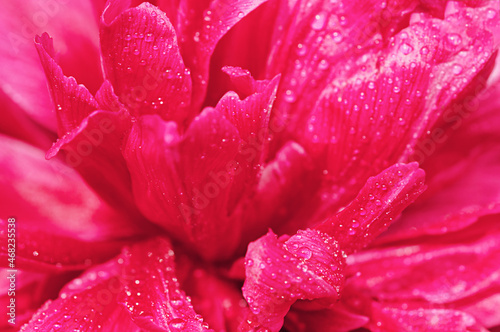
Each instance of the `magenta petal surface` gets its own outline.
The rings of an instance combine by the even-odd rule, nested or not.
[[[249,244],[246,256],[246,277],[243,292],[253,314],[244,324],[249,324],[255,331],[259,328],[266,328],[270,331],[279,331],[283,324],[283,319],[294,302],[300,299],[304,300],[325,299],[332,301],[338,299],[344,281],[343,268],[345,263],[343,254],[337,242],[329,236],[319,231],[311,230],[301,231],[288,239],[282,238],[278,239],[274,233],[270,232],[265,236],[256,241]]]
[[[87,332],[102,330],[113,332],[127,331],[132,332],[143,331],[134,324],[125,310],[115,301],[122,288],[120,280],[117,276],[119,269],[117,261],[112,261],[88,271],[79,278],[75,279],[62,290],[58,299],[46,302],[33,317],[30,322],[20,330],[24,332],[38,331],[47,332],[68,330]]]
[[[201,106],[206,94],[208,80],[210,59],[218,42],[232,27],[266,0],[213,0],[209,1],[187,0],[182,0],[179,4],[179,17],[177,27],[182,53],[186,60],[186,64],[191,70],[193,74],[193,107],[197,108]]]
[[[234,159],[238,151],[239,139],[236,128],[215,109],[206,109],[192,122],[185,135],[181,136],[174,122],[165,122],[157,116],[144,116],[133,126],[124,150],[124,155],[131,173],[135,200],[142,212],[152,221],[163,227],[182,242],[191,244],[203,255],[212,259],[230,254],[238,240],[238,225],[231,222],[226,213],[228,195],[237,165]]]
[[[106,77],[111,82],[120,101],[125,104],[132,115],[159,114],[164,120],[174,120],[182,124],[184,120],[190,116],[188,112],[191,96],[191,81],[190,72],[185,66],[179,50],[176,33],[167,16],[156,7],[148,3],[144,3],[137,7],[128,9],[120,13],[115,2],[111,2],[103,15],[101,26],[101,46],[103,54],[103,61]],[[115,10],[116,19],[109,13]]]
[[[316,227],[317,229],[331,235],[340,245],[344,252],[350,254],[366,246],[390,225],[395,218],[425,190],[424,180],[425,174],[415,162],[411,164],[396,164],[378,175],[369,179],[356,198],[346,207],[334,216]]]
[[[124,289],[120,300],[126,307],[135,323],[142,328],[149,331],[179,332],[184,331],[212,331],[199,315],[197,315],[192,306],[191,301],[181,290],[175,271],[174,253],[168,240],[157,238],[147,242],[138,244],[124,249],[123,254],[123,272]]]
[[[58,123],[58,134],[61,136],[80,125],[82,120],[98,108],[98,104],[90,93],[83,85],[79,85],[73,77],[65,77],[59,65],[54,61],[55,53],[52,41],[48,34],[44,34],[35,38],[35,44],[43,67],[45,72],[55,109]]]

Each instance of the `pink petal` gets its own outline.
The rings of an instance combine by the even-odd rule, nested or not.
[[[335,304],[329,308],[321,310],[308,311],[296,310],[292,309],[285,319],[285,327],[288,331],[293,332],[348,332],[364,326],[369,321],[368,317],[356,314],[338,304]]]
[[[411,164],[396,164],[378,175],[369,179],[356,198],[350,204],[335,215],[320,224],[315,228],[328,234],[338,241],[343,251],[349,254],[354,252],[369,244],[376,237],[385,230],[394,219],[425,190],[424,179],[425,174],[415,162]]]
[[[238,323],[245,318],[244,311],[247,307],[247,304],[243,298],[241,292],[241,288],[238,283],[227,280],[199,266],[199,262],[196,262],[198,266],[193,266],[187,273],[187,277],[181,283],[183,288],[190,297],[195,311],[203,316],[206,322],[216,331],[237,331]]]
[[[371,250],[348,257],[350,274],[357,274],[349,282],[349,287],[353,287],[359,290],[364,289],[372,296],[382,301],[390,301],[398,303],[412,301],[426,301],[430,303],[443,304],[461,301],[472,303],[477,302],[495,293],[500,283],[500,267],[498,263],[500,256],[499,246],[500,234],[498,227],[492,220],[497,221],[497,216],[484,221],[483,229],[478,232],[472,228],[445,238],[437,238],[432,241],[428,240],[422,244],[396,246]]]
[[[78,84],[73,77],[65,77],[59,65],[54,61],[55,53],[53,46],[52,39],[45,32],[42,37],[36,36],[35,43],[43,68],[44,68],[52,98],[56,112],[58,123],[58,134],[61,136],[79,126],[83,119],[98,108],[97,103],[87,89],[83,86]]]
[[[103,15],[101,25],[101,46],[103,54],[103,60],[106,77],[112,84],[121,102],[125,104],[132,115],[151,114],[159,114],[164,120],[174,120],[182,124],[185,119],[191,116],[188,112],[191,95],[191,79],[189,70],[185,67],[178,47],[176,33],[165,13],[148,3],[120,12],[126,8],[117,8],[121,3],[113,0],[106,9]]]
[[[123,307],[118,304],[116,300],[118,295],[122,290],[119,277],[117,275],[117,264],[115,260],[92,270],[70,283],[66,288],[61,291],[59,298],[53,301],[48,301],[33,317],[29,323],[23,327],[20,331],[42,331],[75,330],[86,332],[100,330],[114,332],[126,331],[135,332],[142,331],[132,321]]]
[[[38,271],[75,270],[80,270],[104,261],[117,254],[125,241],[84,241],[66,236],[52,234],[41,227],[34,227],[30,225],[16,224],[16,239],[19,244],[16,249],[15,266],[22,269]],[[0,232],[0,239],[2,240],[0,257],[2,258],[3,267],[9,266],[8,255],[8,246],[7,221],[0,219],[0,224],[3,228]]]
[[[123,213],[110,207],[98,196],[89,187],[74,170],[57,160],[46,162],[43,151],[7,137],[0,137],[0,185],[5,189],[0,192],[0,200],[5,203],[0,205],[0,215],[16,217],[20,227],[46,232],[51,234],[91,241],[96,240],[106,240],[127,237],[143,233],[144,225],[137,225],[135,220]]]
[[[182,0],[179,5],[177,24],[177,29],[183,56],[186,60],[186,65],[192,70],[193,86],[193,95],[192,104],[194,109],[199,108],[205,98],[208,80],[210,59],[218,42],[232,27],[266,0],[238,0],[234,1],[222,0],[201,1],[187,0]]]
[[[130,313],[135,323],[142,328],[153,331],[167,331],[171,332],[184,331],[212,331],[195,312],[188,298],[180,289],[175,272],[174,254],[171,244],[166,240],[157,238],[147,242],[135,245],[123,251],[124,262],[123,271],[124,291],[120,299]]]
[[[6,269],[0,269],[0,305],[5,308],[10,305],[11,298],[15,298],[15,311],[0,322],[0,331],[6,331],[8,327],[15,328],[17,332],[21,326],[28,322],[36,310],[49,298],[57,297],[58,292],[61,286],[70,280],[69,274],[49,274],[30,272],[18,270]],[[15,287],[12,287],[11,282],[12,273],[15,275]],[[12,325],[7,321],[15,315],[15,325]],[[10,313],[12,309],[8,308],[5,313]],[[15,297],[11,292],[15,291]]]
[[[29,0],[18,4],[11,2],[2,2],[0,13],[0,35],[2,74],[0,81],[0,89],[16,104],[33,119],[44,127],[55,131],[56,125],[55,116],[46,86],[46,80],[37,54],[33,46],[33,40],[37,34],[41,34],[46,31],[53,35],[59,43],[56,48],[64,51],[60,54],[60,61],[65,72],[76,77],[81,82],[95,90],[100,83],[99,56],[97,38],[97,27],[95,23],[92,6],[88,1],[68,2],[58,2]]]
[[[135,217],[140,218],[132,203],[132,192],[129,172],[120,150],[124,138],[130,129],[131,123],[130,116],[126,110],[116,112],[99,110],[92,113],[82,121],[80,125],[59,139],[47,153],[46,158],[50,159],[60,154],[67,166],[75,168],[92,187],[109,203],[119,209],[126,209]]]
[[[212,259],[222,259],[227,255],[231,255],[233,249],[238,243],[239,225],[231,221],[227,215],[227,206],[228,196],[236,171],[242,168],[233,160],[238,152],[239,140],[237,129],[215,109],[207,109],[194,119],[184,136],[180,137],[175,122],[164,122],[159,117],[143,116],[133,127],[124,150],[124,155],[131,173],[135,199],[138,206],[149,219],[163,227],[181,241],[194,247],[203,256]]]
[[[479,217],[500,212],[500,177],[500,159],[496,150],[477,158],[473,158],[474,161],[462,175],[449,185],[414,207],[410,207],[403,216],[380,240],[381,242],[396,241],[406,238],[457,231],[477,221]]]
[[[456,13],[447,13],[445,20],[415,15],[410,19],[410,25],[391,37],[390,28],[395,28],[401,18],[416,6],[414,1],[385,4],[392,7],[383,9],[378,3],[368,7],[366,3],[334,4],[335,10],[307,3],[307,8],[289,8],[289,20],[282,30],[288,34],[281,44],[275,43],[270,76],[284,68],[282,83],[279,89],[273,117],[280,121],[282,130],[274,144],[274,151],[291,139],[296,140],[314,157],[318,166],[325,174],[324,186],[313,200],[327,207],[321,217],[333,213],[352,198],[367,179],[395,162],[416,159],[418,141],[426,137],[426,132],[438,123],[447,107],[464,96],[456,93],[470,87],[472,92],[477,86],[476,76],[491,64],[492,55],[497,46],[498,21],[488,19],[491,2],[484,3],[484,7],[462,8]],[[373,19],[375,23],[367,29],[359,29],[370,23]],[[397,17],[381,18],[391,13],[397,13]],[[299,9],[306,17],[297,16]],[[380,22],[387,23],[382,28]]]
[[[487,330],[478,325],[476,321],[472,316],[460,311],[447,309],[433,309],[403,310],[394,308],[374,307],[374,317],[375,323],[370,326],[370,330],[376,332],[386,332],[415,331],[448,332],[462,331],[465,332],[487,332]]]
[[[253,313],[242,326],[247,324],[255,330],[259,328],[266,328],[270,331],[279,331],[283,324],[283,320],[293,303],[300,299],[305,300],[324,299],[326,303],[330,303],[338,299],[344,279],[343,277],[344,257],[337,242],[326,234],[313,230],[301,231],[288,239],[282,238],[278,239],[274,233],[270,232],[256,241],[249,244],[246,256],[246,276],[243,293]]]
[[[48,149],[55,138],[53,133],[39,126],[15,103],[2,91],[0,91],[0,103],[2,106],[1,112],[2,120],[0,123],[0,133],[26,142],[34,146],[44,149]]]

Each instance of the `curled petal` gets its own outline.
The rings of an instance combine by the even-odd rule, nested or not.
[[[98,104],[90,93],[83,85],[79,85],[73,77],[65,77],[59,65],[54,61],[55,53],[53,46],[52,40],[46,33],[35,38],[35,43],[43,68],[44,68],[55,109],[58,122],[58,134],[61,136],[79,126],[82,120],[98,108]]]
[[[272,331],[279,331],[283,324],[283,320],[293,303],[300,299],[305,300],[324,299],[328,303],[337,300],[344,280],[343,275],[344,257],[337,242],[327,235],[316,230],[306,230],[299,233],[286,240],[282,238],[278,239],[274,233],[270,232],[265,236],[256,241],[249,244],[246,256],[246,277],[242,292],[250,307],[252,314],[240,329],[247,323],[255,330],[259,328],[266,328]]]
[[[182,124],[184,120],[190,116],[187,111],[191,96],[191,79],[189,70],[185,66],[178,47],[176,32],[165,13],[149,3],[144,3],[137,7],[125,10],[118,7],[122,2],[112,1],[103,15],[101,25],[101,44],[106,77],[112,84],[121,102],[126,105],[132,115],[159,114],[164,120],[174,120]]]

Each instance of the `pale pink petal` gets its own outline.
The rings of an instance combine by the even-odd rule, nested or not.
[[[2,136],[0,140],[0,184],[3,189],[0,193],[0,198],[3,203],[0,207],[0,215],[7,217],[16,217],[20,227],[30,228],[47,233],[85,240],[107,240],[113,238],[123,238],[142,233],[145,225],[138,225],[132,217],[113,209],[100,198],[80,177],[74,170],[57,160],[53,160],[49,162],[44,159],[44,151],[7,137]]]
[[[427,309],[405,310],[394,308],[379,306],[374,306],[373,321],[370,325],[370,330],[376,332],[390,332],[413,331],[446,332],[488,332],[485,328],[481,327],[471,315],[460,311],[447,309]]]
[[[79,85],[73,77],[66,77],[59,66],[54,59],[55,53],[52,40],[46,33],[41,36],[36,36],[35,43],[43,68],[44,68],[55,109],[58,123],[58,134],[61,136],[79,126],[83,119],[98,108],[98,104],[90,93],[83,85]]]
[[[121,277],[124,282],[124,289],[119,299],[126,307],[135,323],[142,328],[147,330],[172,332],[183,331],[212,331],[199,315],[197,315],[185,293],[180,290],[175,271],[174,253],[170,242],[160,238],[158,238],[123,249],[123,273]]]
[[[7,1],[1,3],[0,16],[0,51],[2,74],[0,80],[0,88],[9,98],[38,123],[51,130],[56,131],[56,121],[46,84],[45,76],[36,51],[32,44],[36,35],[48,31],[56,40],[56,49],[60,50],[60,63],[67,74],[74,76],[93,91],[97,89],[101,81],[97,35],[97,28],[91,3],[87,1],[48,1],[42,2],[33,0],[18,3]]]
[[[497,221],[498,215],[484,221],[481,230],[474,229],[482,223],[477,224],[475,228],[467,229],[460,233],[452,234],[445,238],[429,239],[422,244],[396,246],[374,249],[350,256],[348,260],[350,274],[356,275],[349,280],[349,286],[359,290],[364,289],[372,296],[382,301],[400,302],[405,301],[422,301],[439,304],[454,303],[458,301],[469,303],[477,302],[497,292],[500,282],[499,248],[500,234]]]
[[[180,124],[194,115],[188,113],[191,95],[191,79],[189,70],[185,66],[178,47],[176,33],[165,13],[149,3],[145,3],[135,8],[126,9],[120,1],[111,1],[103,14],[101,26],[101,44],[103,55],[103,61],[106,77],[113,85],[116,93],[122,103],[126,105],[130,113],[135,116],[143,114],[159,114],[164,120],[175,120]]]

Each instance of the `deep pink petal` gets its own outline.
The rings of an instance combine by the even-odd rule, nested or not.
[[[387,307],[375,306],[373,315],[374,323],[370,325],[370,330],[376,332],[397,332],[410,330],[417,331],[444,332],[453,332],[457,331],[464,332],[488,332],[485,328],[481,327],[471,315],[460,311],[447,309],[427,309],[405,310]]]
[[[356,198],[346,207],[334,216],[321,223],[315,228],[330,235],[338,242],[345,253],[350,254],[369,244],[376,237],[387,228],[394,219],[425,190],[424,179],[425,174],[415,162],[411,164],[397,164],[378,175],[369,179]]]
[[[115,332],[127,331],[134,332],[142,331],[132,321],[124,308],[117,303],[117,296],[122,290],[120,279],[117,274],[119,270],[117,261],[113,261],[91,270],[74,280],[62,290],[58,299],[46,302],[33,317],[29,323],[23,327],[20,331],[39,331],[76,330],[85,332],[100,330]]]
[[[348,332],[364,326],[369,320],[369,318],[365,316],[357,314],[345,308],[340,303],[334,305],[329,308],[321,310],[315,310],[309,311],[292,309],[287,316],[285,320],[285,328],[291,332]]]
[[[42,227],[36,227],[32,225],[16,224],[16,241],[18,244],[16,250],[15,264],[18,268],[37,271],[76,270],[82,270],[92,265],[100,263],[112,257],[118,253],[121,247],[126,242],[117,240],[109,241],[85,241],[62,235],[52,234]],[[0,219],[0,224],[3,228],[0,232],[1,248],[2,267],[8,267],[9,263],[8,259],[8,244],[7,221]]]
[[[281,33],[291,35],[282,44],[276,43],[276,52],[273,59],[277,65],[273,69],[285,68],[272,117],[282,121],[278,140],[274,145],[274,151],[290,139],[297,140],[317,161],[318,168],[324,170],[325,185],[311,201],[325,210],[319,212],[323,218],[335,212],[355,195],[366,179],[398,161],[420,160],[414,156],[419,153],[417,145],[442,118],[444,111],[456,101],[463,100],[464,96],[473,93],[478,84],[475,80],[490,64],[498,43],[497,37],[498,22],[488,18],[498,5],[488,1],[478,8],[461,7],[457,13],[447,12],[445,20],[414,14],[409,26],[399,31],[405,25],[399,18],[414,9],[415,1],[388,2],[385,9],[378,3],[368,7],[366,3],[333,4],[338,10],[327,10],[323,12],[321,7],[304,3],[290,10],[290,20]],[[374,29],[361,29],[375,20]],[[301,20],[299,6],[306,17]],[[459,95],[466,87],[470,89]],[[398,18],[389,15],[397,13]],[[324,24],[323,28],[313,29]]]
[[[157,8],[148,3],[121,12],[124,8],[115,8],[122,2],[112,1],[104,12],[101,25],[101,44],[106,78],[113,84],[115,91],[121,102],[125,104],[132,115],[151,114],[159,114],[164,120],[175,120],[182,124],[185,119],[192,116],[187,111],[190,103],[191,93],[191,79],[189,70],[185,66],[178,47],[176,33],[167,16]]]
[[[473,163],[464,171],[463,175],[438,192],[419,204],[409,208],[399,222],[395,224],[379,241],[383,242],[395,241],[423,235],[438,234],[456,231],[476,222],[482,216],[500,212],[500,159],[496,151],[492,151],[482,156],[473,158]]]
[[[74,76],[81,82],[95,91],[98,87],[101,81],[97,35],[97,26],[95,22],[92,6],[89,1],[47,1],[43,2],[31,0],[20,3],[6,2],[1,2],[0,19],[0,52],[2,72],[0,80],[0,88],[9,98],[38,123],[47,128],[55,131],[56,127],[55,115],[46,86],[46,79],[33,43],[35,36],[47,31],[57,40],[56,49],[61,50],[60,63],[67,74]]]
[[[223,259],[224,256],[232,254],[232,250],[238,243],[239,225],[231,221],[227,216],[228,196],[236,171],[241,169],[234,159],[238,151],[239,139],[236,128],[215,109],[205,109],[191,124],[185,135],[181,137],[174,122],[165,122],[158,117],[143,116],[133,127],[124,150],[124,155],[131,173],[135,200],[142,212],[152,221],[162,226],[178,239],[193,246],[205,257]]]
[[[156,238],[147,242],[138,244],[125,249],[122,254],[124,259],[122,278],[124,282],[124,290],[120,299],[130,313],[135,323],[142,328],[152,331],[165,331],[169,332],[186,331],[212,331],[195,312],[187,296],[180,290],[175,271],[174,253],[170,242],[160,238]]]
[[[43,151],[16,140],[2,136],[0,140],[0,184],[3,189],[0,193],[0,198],[3,203],[0,207],[0,214],[5,217],[16,217],[20,227],[32,228],[33,233],[37,229],[55,235],[60,235],[83,240],[105,240],[113,238],[122,238],[142,233],[143,225],[137,225],[133,219],[125,214],[113,209],[91,190],[75,171],[58,160],[45,161]]]
[[[496,217],[485,220],[479,233],[473,228],[468,229],[456,234],[451,234],[446,238],[437,238],[433,240],[427,240],[424,244],[405,245],[374,249],[348,257],[350,274],[356,275],[349,282],[349,287],[355,287],[358,291],[364,289],[372,296],[382,301],[388,301],[400,303],[406,301],[424,301],[437,304],[460,303],[456,301],[471,303],[476,303],[497,292],[500,284],[499,245],[500,237]]]
[[[59,155],[66,165],[77,170],[92,188],[114,207],[128,210],[133,216],[140,218],[133,204],[130,175],[121,152],[123,141],[131,127],[131,119],[129,114],[126,110],[114,111],[99,111],[92,112],[80,125],[60,138],[47,153],[46,158],[50,159]]]
[[[313,230],[301,231],[288,239],[282,238],[278,239],[274,233],[270,232],[265,236],[256,241],[249,244],[246,256],[246,277],[242,292],[253,314],[242,323],[241,330],[247,325],[255,330],[259,328],[266,328],[270,331],[279,331],[283,324],[283,320],[293,303],[300,299],[305,300],[324,299],[328,304],[338,299],[344,279],[343,270],[345,262],[343,254],[337,242],[326,234]]]
[[[191,69],[193,81],[193,99],[192,104],[195,109],[200,107],[205,97],[206,93],[208,80],[210,59],[218,42],[232,27],[266,0],[215,0],[211,1],[183,0],[179,4],[177,30],[179,37],[182,53],[188,67]]]
[[[0,323],[0,331],[6,331],[7,327],[16,328],[16,331],[29,321],[34,312],[49,298],[57,297],[60,287],[71,279],[71,274],[48,274],[36,272],[29,272],[20,270],[4,269],[0,269],[0,305],[4,308],[8,308],[6,313],[12,313],[12,315],[7,315]],[[15,307],[12,311],[8,306],[12,307],[11,303],[11,298],[15,298]],[[9,324],[8,319],[15,317],[15,325]],[[15,287],[12,286],[12,275],[15,275]],[[15,296],[12,295],[14,290]]]
[[[83,119],[98,108],[98,104],[90,93],[83,85],[79,85],[73,77],[66,77],[59,66],[54,59],[55,53],[52,40],[46,33],[41,36],[36,36],[35,43],[43,68],[44,68],[55,109],[58,123],[58,134],[61,136],[79,126]]]

